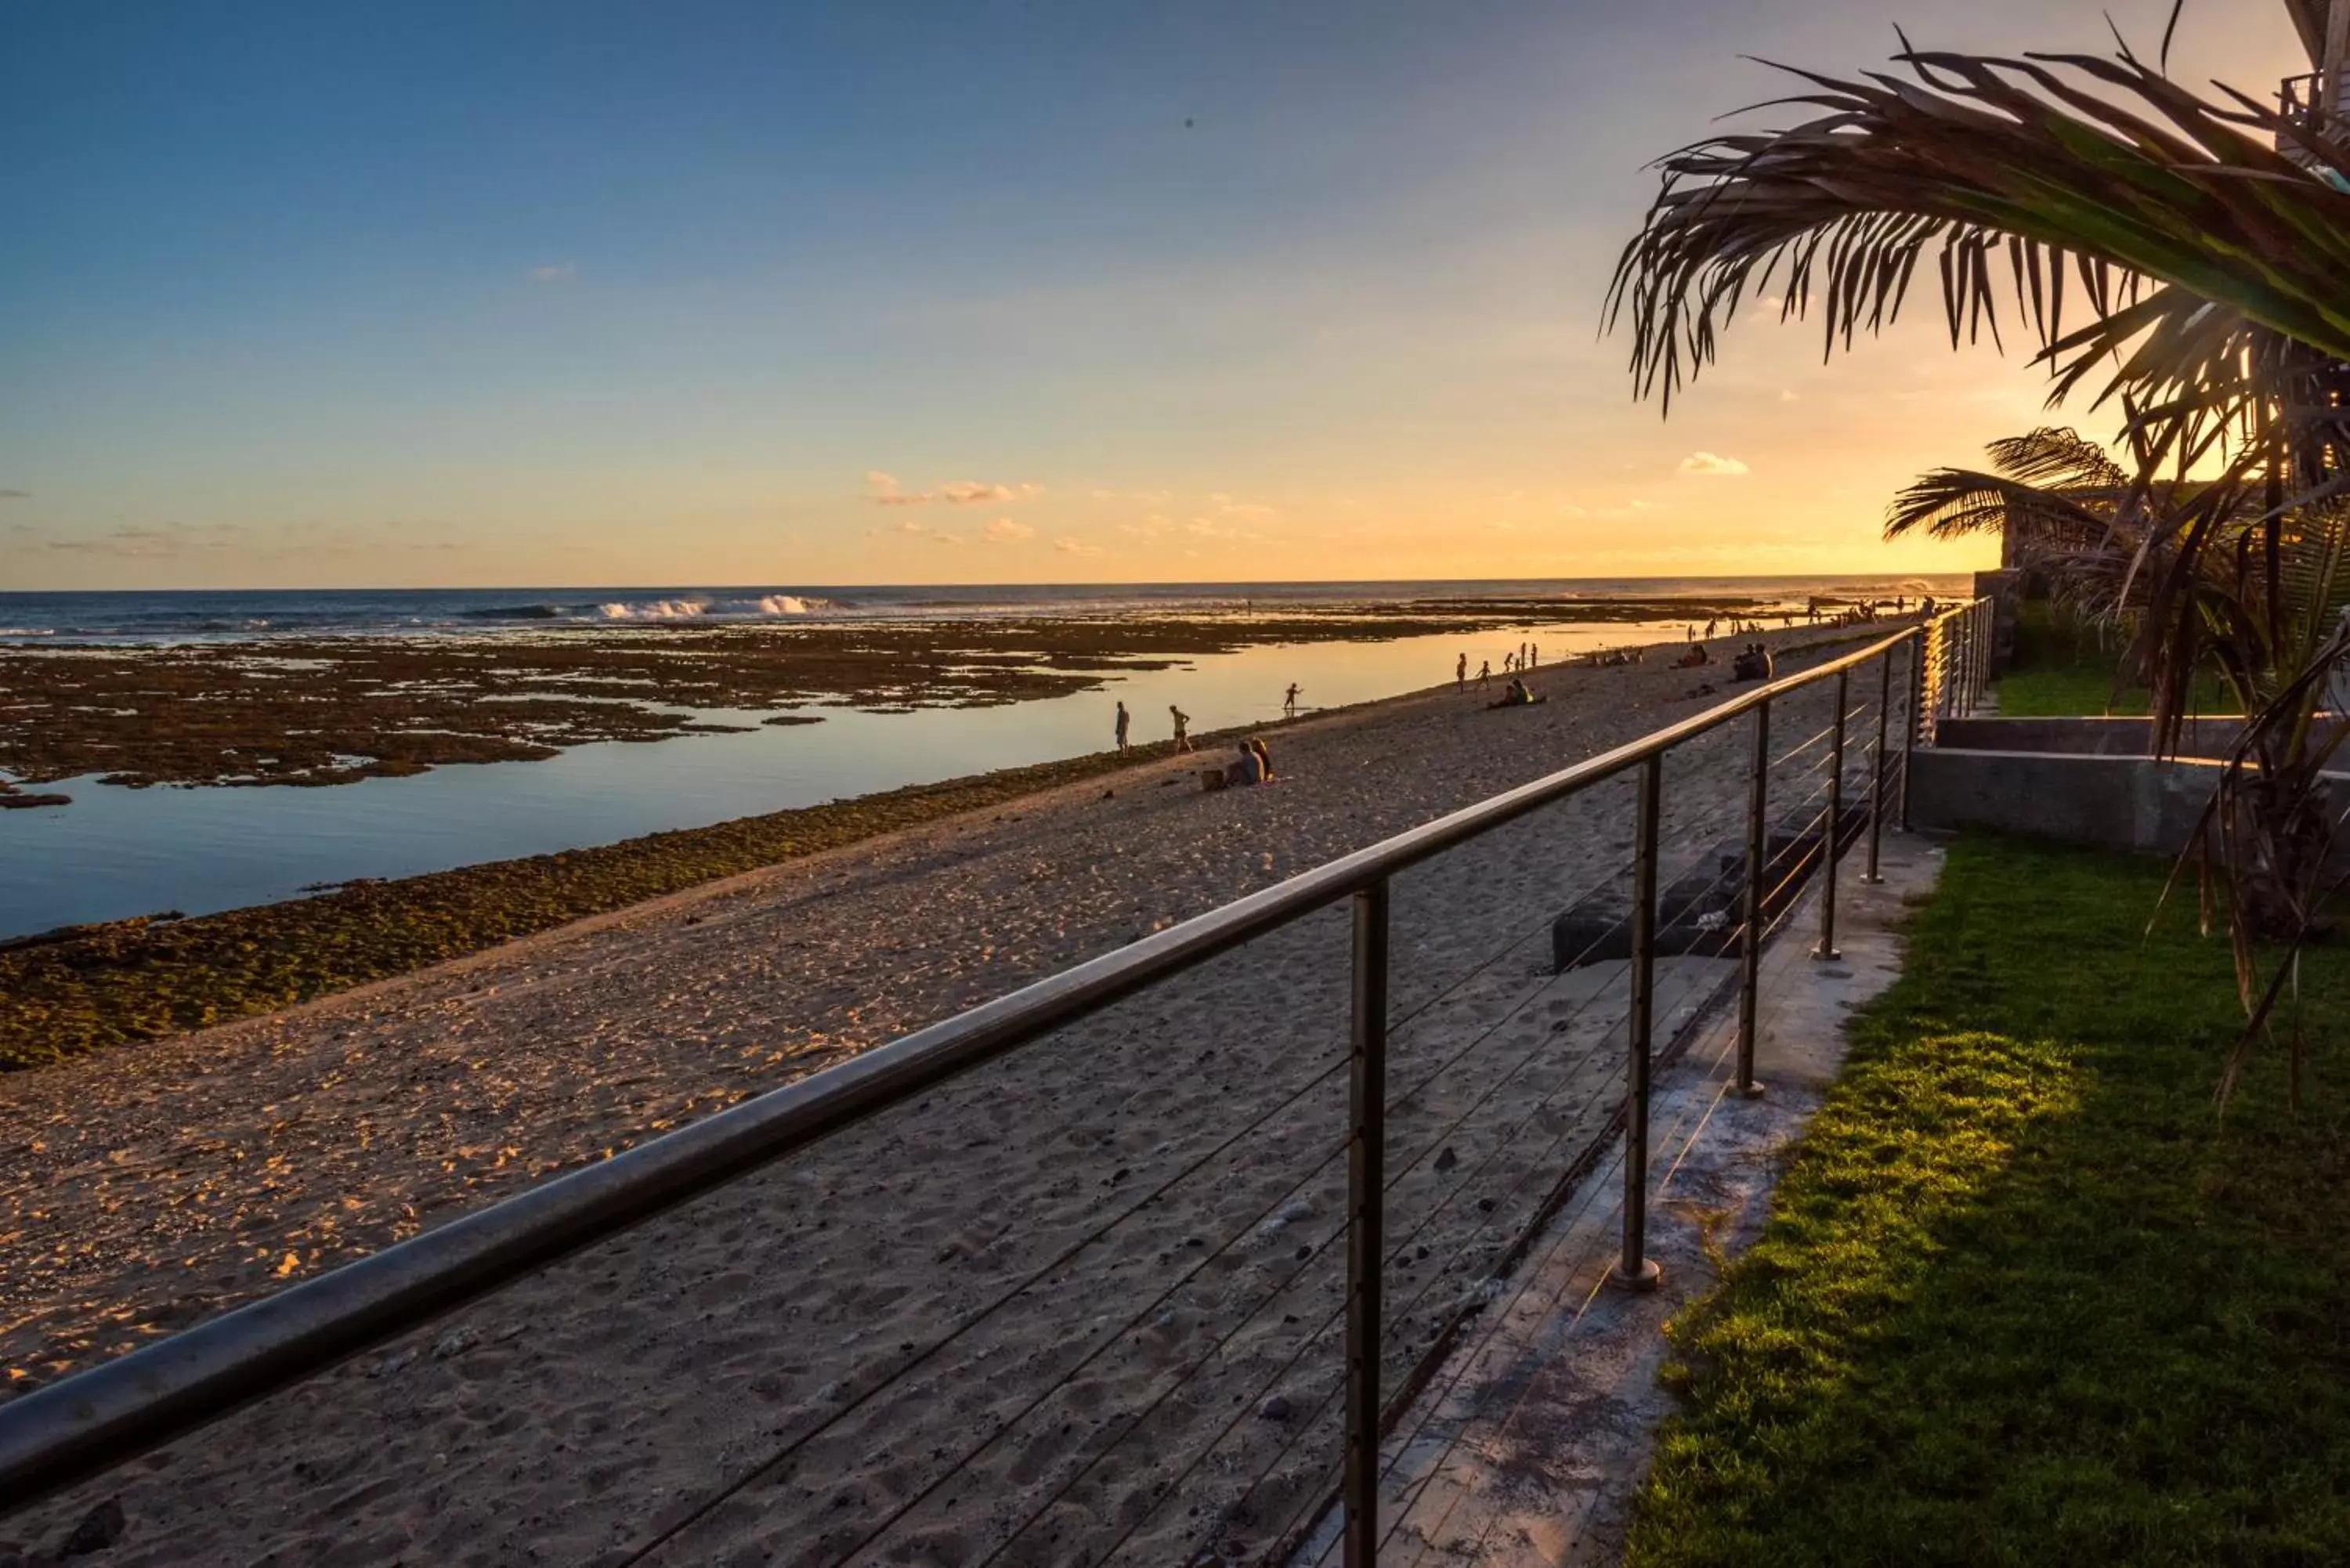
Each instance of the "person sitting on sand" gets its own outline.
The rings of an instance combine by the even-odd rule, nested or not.
[[[1270,784],[1275,782],[1275,774],[1266,748],[1261,738],[1252,737],[1247,743],[1255,757],[1260,768],[1260,783]]]
[[[1236,760],[1228,765],[1225,775],[1228,784],[1238,786],[1254,785],[1263,782],[1263,766],[1254,751],[1244,742],[1238,744]]]
[[[1192,752],[1196,749],[1188,737],[1189,716],[1173,704],[1169,704],[1173,724],[1172,753]]]
[[[1487,705],[1489,710],[1541,704],[1546,701],[1546,697],[1534,695],[1521,679],[1513,678],[1501,699]]]
[[[1688,669],[1699,668],[1710,663],[1710,655],[1703,642],[1691,644],[1685,653],[1677,660],[1676,668]]]

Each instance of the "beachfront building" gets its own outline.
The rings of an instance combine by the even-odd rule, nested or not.
[[[2336,118],[2350,107],[2350,82],[2345,82],[2345,57],[2350,57],[2350,0],[2283,0],[2310,59],[2311,71],[2285,78],[2280,88],[2280,105],[2288,115],[2314,123],[2321,118]]]

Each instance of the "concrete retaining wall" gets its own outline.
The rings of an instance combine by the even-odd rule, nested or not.
[[[2131,853],[2171,856],[2184,849],[2221,774],[2221,763],[2197,758],[2158,762],[2140,756],[2078,754],[1934,747],[1912,754],[1908,807],[1912,826],[1930,829],[1984,826]],[[2350,774],[2328,774],[2328,789],[2334,812],[2350,797]],[[2329,859],[2350,866],[2350,838],[2345,838]]]
[[[2136,757],[2146,757],[2151,749],[2152,721],[2144,717],[2073,717],[2022,718],[1987,716],[1943,719],[1936,729],[1937,748]],[[2235,715],[2189,719],[2183,727],[2178,752],[2185,757],[2222,759],[2241,731],[2242,720]]]
[[[2173,855],[2184,847],[2218,781],[2220,764],[2199,760],[2156,762],[2140,756],[2074,754],[1934,747],[1913,753],[1908,810],[1913,826],[1938,829],[1986,826],[2127,852]]]

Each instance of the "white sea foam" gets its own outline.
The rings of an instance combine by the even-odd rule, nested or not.
[[[830,607],[829,601],[817,597],[776,593],[752,599],[672,598],[639,602],[621,601],[600,604],[598,613],[607,620],[656,621],[792,617],[807,616]]]
[[[708,609],[707,600],[671,599],[636,604],[615,602],[601,604],[599,612],[607,619],[639,620],[667,620],[699,618]]]

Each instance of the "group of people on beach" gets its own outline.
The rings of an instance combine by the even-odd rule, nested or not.
[[[1539,665],[1539,643],[1522,642],[1514,652],[1505,652],[1503,663],[1503,673],[1524,672]],[[1467,653],[1463,652],[1457,659],[1455,671],[1456,691],[1464,691],[1470,680]],[[1489,685],[1494,673],[1491,659],[1481,660],[1475,679],[1480,687]]]
[[[1191,716],[1181,711],[1179,705],[1170,703],[1169,708],[1172,727],[1171,752],[1177,753],[1196,751],[1188,734]],[[1114,737],[1116,749],[1122,753],[1130,749],[1131,715],[1123,701],[1116,702],[1114,721]]]
[[[1873,621],[1888,612],[1897,615],[1908,613],[1909,602],[1907,595],[1898,595],[1890,599],[1859,599],[1836,609],[1833,602],[1812,596],[1802,611],[1788,609],[1777,613],[1783,628],[1792,628],[1800,620],[1807,624],[1845,625]],[[1694,622],[1685,628],[1686,641],[1711,640],[1724,629],[1722,622],[1726,618],[1728,636],[1761,635],[1765,629],[1761,618],[1711,618],[1701,628]],[[1935,609],[1934,600],[1929,596],[1919,601],[1919,612],[1929,617]]]
[[[1172,726],[1171,753],[1179,753],[1197,751],[1188,734],[1191,717],[1171,703],[1168,706]],[[1121,753],[1130,750],[1131,716],[1122,700],[1116,702],[1113,724],[1115,748]],[[1295,719],[1302,686],[1293,681],[1287,687],[1284,698],[1283,713],[1284,719]],[[1263,753],[1262,742],[1253,741],[1261,757]]]

